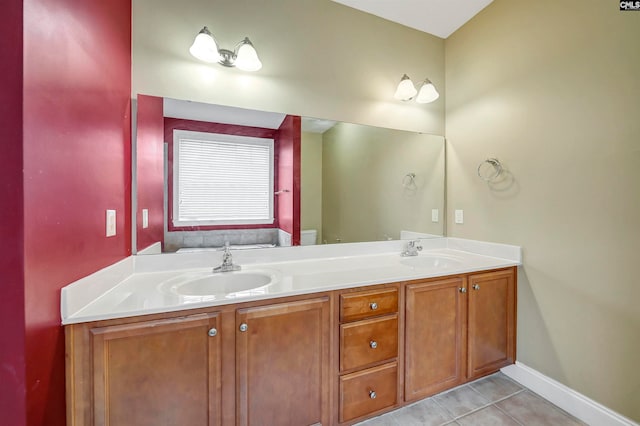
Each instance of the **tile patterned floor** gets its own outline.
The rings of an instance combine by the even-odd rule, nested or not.
[[[361,422],[356,426],[437,426],[444,425],[457,426],[561,426],[586,425],[577,419],[500,373],[489,376],[402,408],[393,412]]]

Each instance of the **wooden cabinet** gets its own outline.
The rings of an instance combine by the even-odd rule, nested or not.
[[[515,314],[516,310],[515,283],[515,273],[512,269],[479,274],[470,275],[468,282],[468,334],[469,344],[468,355],[467,378],[472,379],[492,372],[502,367],[513,363],[515,359],[515,343],[516,327]]]
[[[338,419],[340,423],[351,422],[398,405],[398,327],[399,323],[398,308],[398,287],[385,287],[367,291],[346,292],[340,295],[339,358],[339,396]]]
[[[66,325],[67,390],[67,418],[69,426],[224,425],[276,425],[283,426],[352,424],[496,371],[515,360],[516,267],[499,270],[329,292],[129,318]]]
[[[330,425],[330,348],[333,323],[330,294],[324,293],[310,298],[298,297],[283,299],[281,303],[254,302],[217,307],[212,314],[206,309],[193,310],[191,315],[179,316],[175,313],[160,314],[147,317],[127,318],[66,326],[68,424],[73,426],[242,425]]]
[[[329,297],[325,297],[286,303],[241,309],[236,312],[236,323],[238,330],[236,341],[237,385],[237,425],[274,425],[291,426],[320,424],[329,425],[329,370],[330,314]]]
[[[220,340],[216,333],[219,327],[218,314],[195,315],[179,318],[91,328],[90,332],[92,351],[93,378],[92,383],[93,417],[85,424],[118,426],[171,424],[212,425],[220,424],[221,383],[220,378]]]
[[[426,397],[497,370],[515,361],[515,319],[516,305],[515,282],[515,267],[486,273],[472,274],[406,284],[405,332],[405,401],[412,401]]]
[[[383,317],[359,321],[354,323],[348,323],[340,326],[340,370],[344,371],[361,368],[386,360],[396,358],[398,354],[398,314],[392,314]]]
[[[465,365],[464,358],[465,338],[464,334],[466,299],[461,291],[465,288],[465,277],[457,277],[448,279],[406,285],[405,330],[405,401],[417,400],[461,384],[465,378],[464,369]]]
[[[398,369],[396,361],[395,362],[341,376],[339,380],[340,384],[341,405],[340,406],[340,421],[342,422],[358,418],[396,405],[397,401],[397,394],[396,389]]]

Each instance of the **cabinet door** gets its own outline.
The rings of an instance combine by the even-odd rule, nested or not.
[[[292,426],[319,424],[329,425],[329,375],[330,307],[328,296],[307,300],[238,310],[236,316],[238,329],[236,340],[237,382],[237,416],[239,425]]]
[[[465,313],[465,280],[460,277],[406,286],[405,361],[405,401],[416,400],[460,384],[464,379],[464,352],[465,342],[464,335]]]
[[[468,378],[473,378],[489,373],[514,362],[515,354],[515,273],[513,269],[482,274],[470,275],[469,283],[468,337],[469,341],[468,356]]]
[[[220,425],[220,338],[216,334],[219,327],[218,314],[201,314],[180,318],[142,322],[91,329],[94,373],[93,378],[94,424],[114,426],[167,425]]]

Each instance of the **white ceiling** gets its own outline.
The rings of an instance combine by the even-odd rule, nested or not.
[[[332,0],[336,2],[380,17],[445,39],[454,32],[494,0]]]
[[[164,116],[174,118],[236,125],[274,129],[278,129],[286,116],[285,114],[269,112],[233,107],[180,100],[168,98],[163,99]],[[314,133],[323,133],[335,125],[335,121],[302,117],[302,131]]]
[[[272,129],[278,129],[285,117],[285,114],[261,111],[232,107],[211,104],[164,98],[164,116],[168,117],[201,121],[265,128]]]

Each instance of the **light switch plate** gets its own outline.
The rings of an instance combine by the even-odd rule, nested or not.
[[[464,222],[463,210],[459,209],[456,209],[455,212],[455,223],[458,224],[463,224]]]
[[[432,209],[431,214],[431,219],[433,223],[437,223],[439,220],[439,209]]]
[[[149,220],[148,209],[142,209],[142,228],[148,228],[149,226]]]
[[[106,236],[108,237],[117,235],[116,234],[116,210],[106,210]]]

